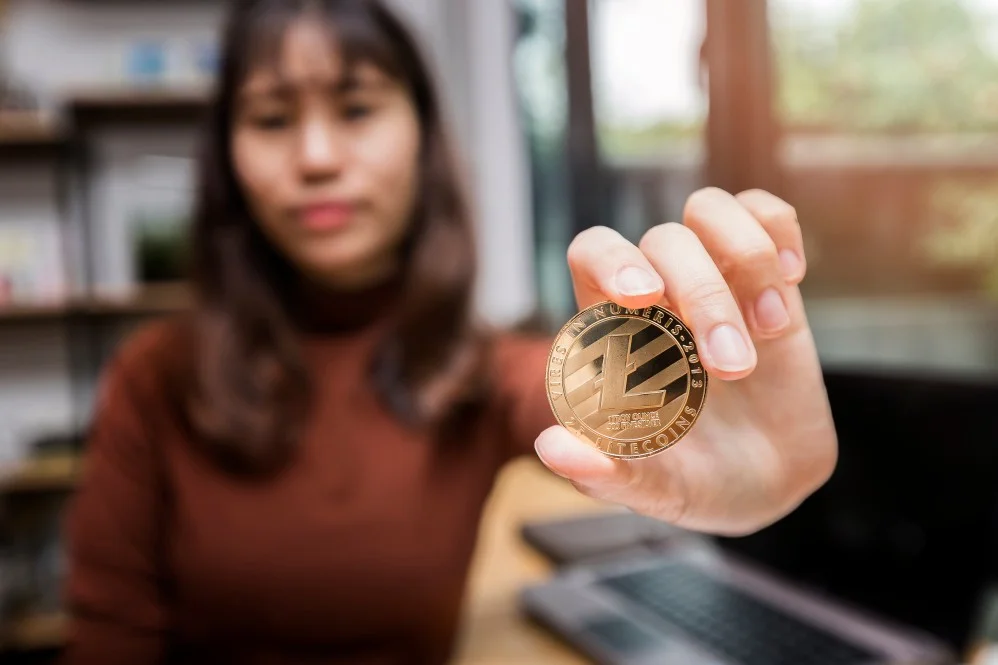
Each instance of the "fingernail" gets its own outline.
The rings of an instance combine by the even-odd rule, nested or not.
[[[720,369],[727,371],[739,371],[749,368],[751,361],[750,350],[742,334],[733,326],[729,324],[720,324],[710,332],[708,339],[708,349],[714,364]]]
[[[637,296],[650,294],[658,290],[661,286],[661,281],[647,271],[637,267],[629,266],[621,269],[617,274],[615,280],[615,284],[617,289],[620,294],[628,296]]]
[[[535,450],[542,462],[554,472],[562,475],[556,465],[565,454],[563,445],[558,436],[553,436],[542,433],[535,441]]]
[[[803,262],[799,255],[794,250],[784,249],[779,252],[779,257],[785,279],[793,279],[798,277],[802,273]]]
[[[756,303],[755,312],[756,324],[761,330],[774,332],[782,329],[790,323],[788,311],[779,292],[774,288],[769,288],[763,292]]]
[[[539,457],[547,464],[551,453],[550,454],[551,445],[548,441],[548,437],[543,434],[535,440],[535,449]]]

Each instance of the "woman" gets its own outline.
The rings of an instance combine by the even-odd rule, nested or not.
[[[583,492],[688,528],[727,535],[754,531],[786,514],[826,479],[835,463],[836,443],[815,351],[797,287],[804,274],[802,240],[791,206],[766,193],[700,192],[690,199],[684,223],[654,227],[637,248],[607,228],[591,229],[574,240],[568,254],[580,308],[607,298],[632,308],[667,300],[692,327],[713,379],[709,404],[691,434],[668,453],[638,462],[616,463],[555,425],[542,385],[549,342],[495,334],[475,322],[470,312],[474,255],[468,214],[448,152],[433,86],[409,34],[376,0],[263,0],[239,3],[225,37],[225,59],[207,138],[194,239],[198,308],[188,317],[149,326],[125,343],[105,372],[89,446],[88,471],[69,522],[71,640],[65,656],[68,663],[441,663],[450,653],[479,514],[497,471],[509,458],[532,451]]]

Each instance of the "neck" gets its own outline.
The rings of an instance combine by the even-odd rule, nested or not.
[[[360,292],[374,289],[392,279],[400,271],[399,260],[393,255],[387,255],[380,258],[368,261],[361,265],[343,271],[303,276],[303,280],[314,283],[315,288],[332,292]]]
[[[397,302],[402,283],[400,271],[393,271],[378,275],[372,279],[333,283],[327,280],[318,281],[314,278],[302,276],[296,281],[288,309],[293,322],[302,331],[309,333],[332,334],[357,330],[385,317]]]

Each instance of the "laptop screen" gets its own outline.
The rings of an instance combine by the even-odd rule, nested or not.
[[[913,372],[826,369],[826,383],[840,441],[839,463],[832,479],[786,519],[749,537],[718,539],[722,546],[804,584],[933,633],[957,648],[964,648],[988,584],[998,576],[998,381],[965,376],[918,375]]]

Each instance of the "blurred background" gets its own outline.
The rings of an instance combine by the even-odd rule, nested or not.
[[[810,270],[803,288],[842,438],[842,462],[834,480],[788,520],[754,537],[727,544],[799,579],[931,632],[962,650],[981,642],[998,559],[998,0],[399,0],[393,4],[417,27],[438,73],[477,206],[483,272],[477,296],[481,312],[496,323],[555,330],[575,308],[564,256],[571,237],[594,224],[606,224],[635,241],[653,224],[680,221],[686,197],[701,186],[769,189],[797,206]],[[57,522],[79,472],[81,439],[89,420],[94,382],[106,357],[132,326],[188,305],[182,269],[198,124],[217,66],[217,34],[225,3],[220,0],[0,0],[0,617],[0,645],[23,652],[59,648],[62,562]],[[510,537],[502,556],[525,556]],[[477,636],[473,604],[468,631]]]

